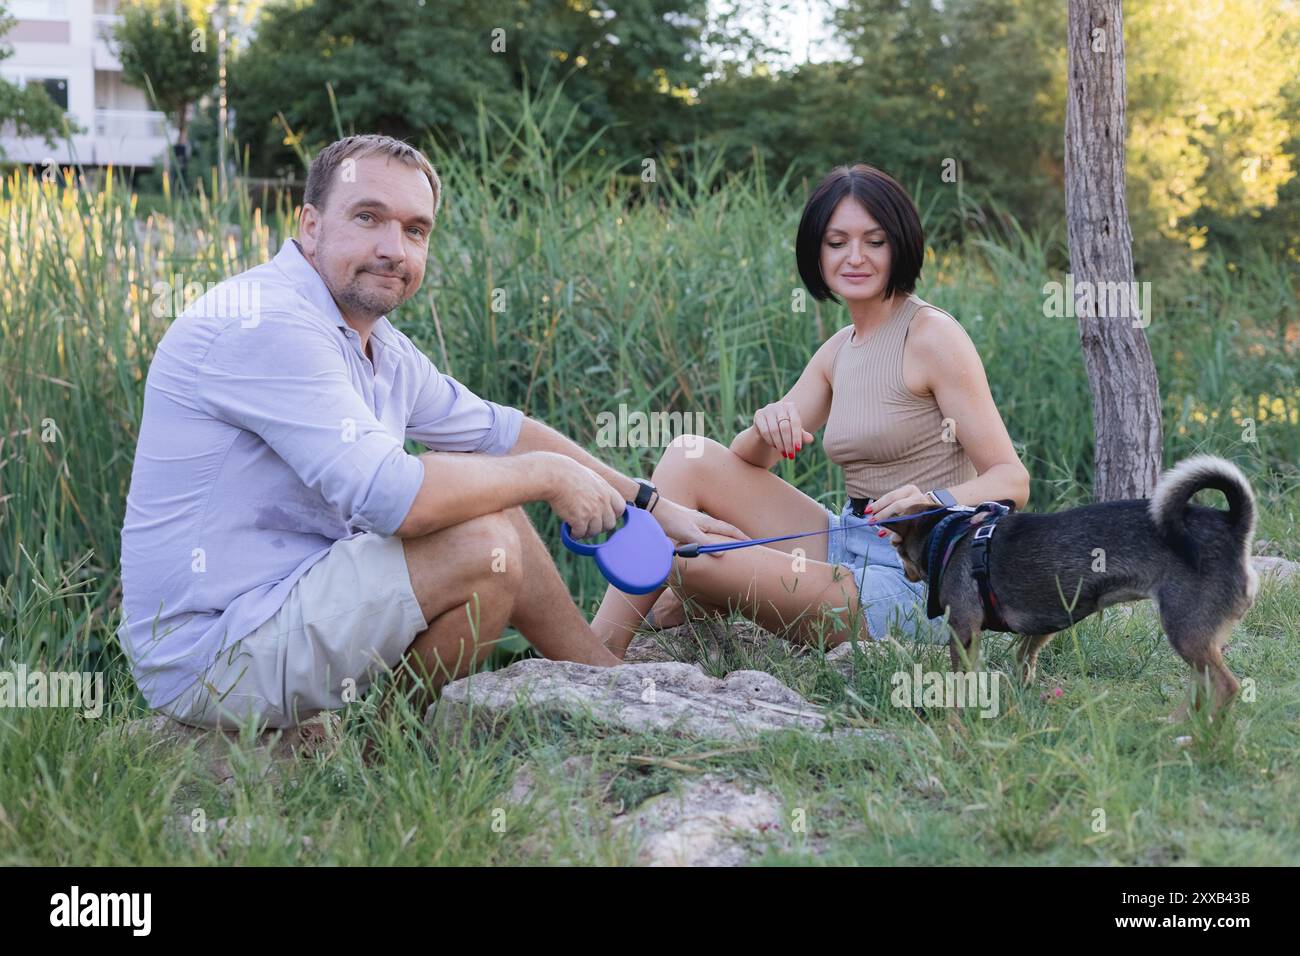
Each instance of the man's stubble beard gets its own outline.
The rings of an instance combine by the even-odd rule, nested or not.
[[[391,312],[408,299],[401,291],[386,293],[380,290],[365,288],[362,284],[361,273],[356,273],[347,285],[334,292],[335,297],[346,312],[353,315],[376,319]]]
[[[335,288],[327,279],[326,283],[339,306],[345,313],[374,320],[391,312],[410,298],[405,292],[405,286],[408,276],[401,276],[403,287],[399,290],[389,293],[381,290],[365,288],[362,278],[365,272],[353,272],[345,285]],[[323,235],[319,244],[318,257],[323,255],[327,258],[327,246]]]

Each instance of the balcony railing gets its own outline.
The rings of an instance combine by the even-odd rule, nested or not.
[[[119,139],[167,139],[166,116],[160,111],[96,109],[95,114],[95,135]]]

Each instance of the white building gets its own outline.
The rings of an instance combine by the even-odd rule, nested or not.
[[[111,27],[119,20],[117,0],[7,0],[7,8],[17,24],[0,41],[12,47],[14,55],[0,62],[0,76],[15,83],[42,83],[53,97],[87,132],[61,141],[52,148],[39,138],[18,138],[10,125],[0,131],[4,162],[43,163],[51,159],[61,164],[78,163],[84,166],[152,166],[168,149],[177,136],[161,112],[151,110],[146,93],[122,82],[122,68],[111,39]]]

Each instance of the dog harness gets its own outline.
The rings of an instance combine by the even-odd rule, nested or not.
[[[952,513],[940,520],[932,531],[927,548],[928,589],[927,616],[932,619],[943,617],[943,608],[938,601],[943,575],[958,541],[974,528],[972,542],[972,576],[976,582],[984,615],[983,624],[985,629],[1006,632],[1012,631],[1003,618],[998,601],[990,580],[990,543],[999,520],[1012,510],[1006,505],[995,501],[987,501],[974,508],[966,506],[948,508]]]

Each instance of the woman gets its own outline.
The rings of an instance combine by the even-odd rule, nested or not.
[[[727,446],[702,437],[670,444],[652,475],[661,495],[730,523],[754,539],[829,527],[829,533],[675,561],[671,590],[632,597],[610,587],[591,626],[620,658],[653,606],[656,627],[681,623],[683,598],[713,609],[735,608],[766,629],[809,643],[835,644],[852,637],[859,612],[869,638],[884,639],[890,621],[925,623],[925,585],[908,581],[886,531],[873,524],[919,504],[973,504],[992,499],[1011,499],[1023,508],[1030,482],[991,396],[982,363],[967,333],[955,319],[912,294],[925,256],[922,229],[914,203],[895,179],[868,165],[834,168],[811,194],[799,225],[796,254],[802,281],[816,300],[846,301],[851,323],[827,338],[786,396],[756,411],[752,424]],[[843,470],[850,500],[837,515],[768,470],[781,458],[794,458],[824,425],[826,452]]]

